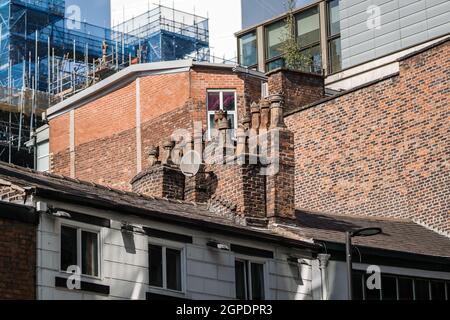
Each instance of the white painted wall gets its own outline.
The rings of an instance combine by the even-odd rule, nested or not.
[[[237,256],[245,258],[232,252],[215,250],[206,246],[207,242],[212,239],[257,248],[274,251],[276,259],[247,258],[265,263],[266,281],[266,295],[268,299],[290,299],[307,300],[312,299],[312,284],[311,260],[305,260],[306,265],[296,267],[288,264],[287,259],[288,254],[305,254],[304,252],[292,251],[274,245],[225,237],[168,225],[137,218],[132,218],[118,214],[58,203],[53,203],[58,207],[82,213],[99,216],[112,220],[111,229],[103,228],[102,261],[102,279],[91,282],[110,286],[111,292],[110,296],[105,296],[83,292],[76,292],[54,287],[55,276],[68,276],[59,272],[59,219],[43,215],[38,230],[38,299],[74,299],[78,300],[107,299],[145,299],[146,293],[150,291],[160,294],[169,294],[163,290],[153,289],[148,286],[148,236],[138,234],[134,234],[135,253],[127,252],[120,229],[122,221],[191,236],[193,237],[193,244],[182,244],[185,253],[186,285],[185,295],[173,294],[177,296],[189,299],[226,300],[235,298],[235,285],[234,262]],[[168,244],[179,245],[168,241],[155,239],[156,241]]]

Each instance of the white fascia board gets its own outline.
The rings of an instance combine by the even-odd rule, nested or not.
[[[70,110],[81,106],[87,103],[99,94],[103,95],[107,93],[109,88],[117,88],[133,81],[136,75],[141,73],[156,74],[173,73],[187,71],[193,66],[193,62],[190,58],[189,60],[180,60],[164,62],[159,62],[143,64],[138,64],[130,66],[107,78],[71,97],[49,108],[46,112],[46,118],[50,120]]]

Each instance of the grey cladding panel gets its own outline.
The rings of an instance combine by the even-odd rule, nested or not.
[[[450,32],[450,0],[445,0],[341,0],[340,8],[341,12],[341,35],[343,67],[347,68],[397,51],[446,34]],[[372,5],[377,5],[380,10],[380,27],[369,32],[368,20],[371,13],[366,10]]]

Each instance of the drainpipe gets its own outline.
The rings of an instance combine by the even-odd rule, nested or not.
[[[322,300],[328,300],[328,285],[327,268],[329,263],[330,255],[328,254],[318,254],[317,258],[319,262],[319,266],[321,278],[321,288]]]

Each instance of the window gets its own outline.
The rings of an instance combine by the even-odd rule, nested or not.
[[[303,67],[301,71],[320,74],[322,71],[322,64],[321,51],[320,44],[317,45],[306,49],[302,51],[304,55],[308,58],[308,64]]]
[[[284,20],[282,20],[277,22],[266,27],[267,49],[267,59],[272,59],[281,56],[281,46],[282,46],[285,29],[285,24]]]
[[[46,172],[49,170],[49,142],[48,140],[37,144],[37,171]]]
[[[445,282],[441,281],[431,281],[431,299],[441,301],[446,300],[446,293]]]
[[[208,90],[207,95],[208,122],[209,134],[209,140],[212,136],[212,131],[215,130],[214,116],[216,111],[223,110],[227,111],[228,117],[232,131],[232,136],[235,137],[234,130],[237,126],[237,98],[235,90]]]
[[[280,68],[284,67],[284,59],[282,58],[278,58],[278,59],[271,61],[266,64],[266,68],[267,72],[269,72],[278,68]]]
[[[408,278],[398,278],[398,294],[399,300],[414,300],[414,295],[413,280]]]
[[[316,43],[320,42],[320,20],[318,6],[308,10],[300,13],[296,16],[297,24],[298,42],[302,48]]]
[[[381,290],[369,290],[367,287],[366,282],[368,275],[361,272],[353,272],[353,285],[354,299],[357,300],[449,300],[449,293],[447,288],[450,284],[450,282],[446,282],[443,280],[436,280],[421,278],[414,278],[383,274],[381,278]]]
[[[314,7],[306,11],[300,13],[296,16],[297,24],[298,41],[303,53],[306,57],[308,63],[300,70],[305,72],[320,73],[322,72],[322,63],[320,43],[320,19],[318,7]]]
[[[330,69],[331,73],[339,72],[341,69],[341,63],[342,65],[341,56],[341,39],[337,38],[333,40],[332,39],[329,43],[330,61]]]
[[[342,66],[341,48],[340,29],[339,1],[340,0],[332,0],[328,2],[328,37],[329,65],[329,69],[330,73],[340,72]]]
[[[236,296],[237,299],[242,300],[255,300],[257,301],[265,299],[265,289],[264,264],[258,263],[242,260],[236,260],[235,263]]]
[[[179,292],[183,291],[182,280],[182,251],[179,249],[174,249],[163,246],[149,244],[149,286],[155,287]]]
[[[60,270],[67,273],[68,267],[75,266],[81,267],[81,271],[82,275],[94,277],[99,277],[99,231],[93,231],[85,230],[75,227],[62,225],[61,227]]]
[[[340,21],[339,4],[339,0],[333,0],[329,2],[329,32],[330,36],[336,35],[340,34]]]
[[[257,39],[256,32],[251,32],[239,38],[239,58],[240,64],[244,66],[251,67],[257,65]]]
[[[318,6],[317,6],[300,13],[295,16],[296,22],[296,32],[299,45],[308,62],[301,70],[305,72],[322,73],[322,68],[320,42],[320,18]],[[281,48],[283,41],[285,30],[285,21],[281,20],[266,27],[267,49],[266,71],[270,71],[284,66],[284,60],[282,56]]]

